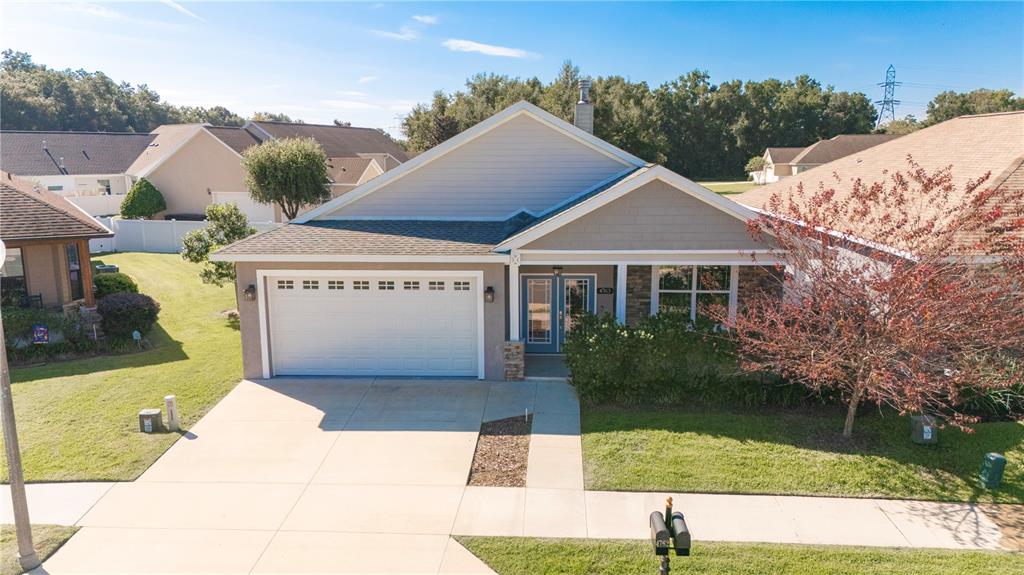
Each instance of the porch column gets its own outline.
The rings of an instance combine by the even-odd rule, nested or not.
[[[617,264],[616,269],[615,307],[616,320],[620,324],[626,324],[626,318],[627,274],[627,264]]]
[[[508,291],[509,295],[509,341],[519,341],[521,336],[520,325],[520,302],[521,304],[519,273],[520,263],[520,257],[517,251],[513,250],[510,260],[509,267],[509,287]]]
[[[83,292],[86,307],[93,307],[95,304],[93,289],[93,280],[90,255],[88,240],[79,240],[76,242],[79,256],[79,263],[82,276]]]

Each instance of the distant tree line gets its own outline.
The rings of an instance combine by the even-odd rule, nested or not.
[[[161,101],[159,94],[147,86],[116,82],[102,72],[88,72],[84,70],[57,70],[34,62],[28,53],[4,50],[0,62],[0,128],[7,130],[112,131],[148,132],[162,124],[181,123],[206,123],[225,126],[242,126],[247,119],[221,106],[209,107],[177,106]],[[294,121],[285,114],[259,112],[249,119],[260,120]]]
[[[969,92],[944,91],[935,96],[927,105],[926,118],[921,122],[912,115],[908,115],[901,119],[897,119],[880,126],[879,132],[901,135],[960,116],[969,115],[1024,110],[1024,97],[1017,97],[1011,90],[1005,89],[994,90],[986,89],[976,89]]]

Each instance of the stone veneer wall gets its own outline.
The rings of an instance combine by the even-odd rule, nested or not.
[[[739,266],[739,270],[737,290],[737,304],[741,309],[746,300],[760,292],[775,293],[781,300],[783,293],[783,286],[784,270],[772,267],[758,266]]]
[[[507,381],[519,381],[524,379],[525,375],[525,343],[508,341],[504,345],[503,353],[504,367],[504,379]]]
[[[650,315],[652,279],[651,266],[627,266],[627,273],[626,286],[627,290],[626,299],[626,325],[635,325],[640,319]]]

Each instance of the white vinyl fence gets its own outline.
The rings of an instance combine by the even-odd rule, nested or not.
[[[181,241],[184,235],[192,231],[206,227],[207,222],[201,221],[153,220],[129,220],[118,218],[96,218],[114,232],[114,237],[90,240],[90,249],[91,253],[118,251],[125,252],[129,251],[163,253],[178,253],[182,249]],[[281,224],[268,222],[260,223],[249,223],[260,233],[280,226]]]

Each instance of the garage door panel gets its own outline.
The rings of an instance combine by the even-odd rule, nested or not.
[[[337,277],[311,275],[269,279],[269,327],[274,373],[281,375],[478,375],[478,298],[482,297],[478,282],[473,276],[436,278],[422,277],[376,277],[371,273]],[[287,280],[291,289],[280,289],[278,280]],[[370,289],[354,289],[359,284]]]

